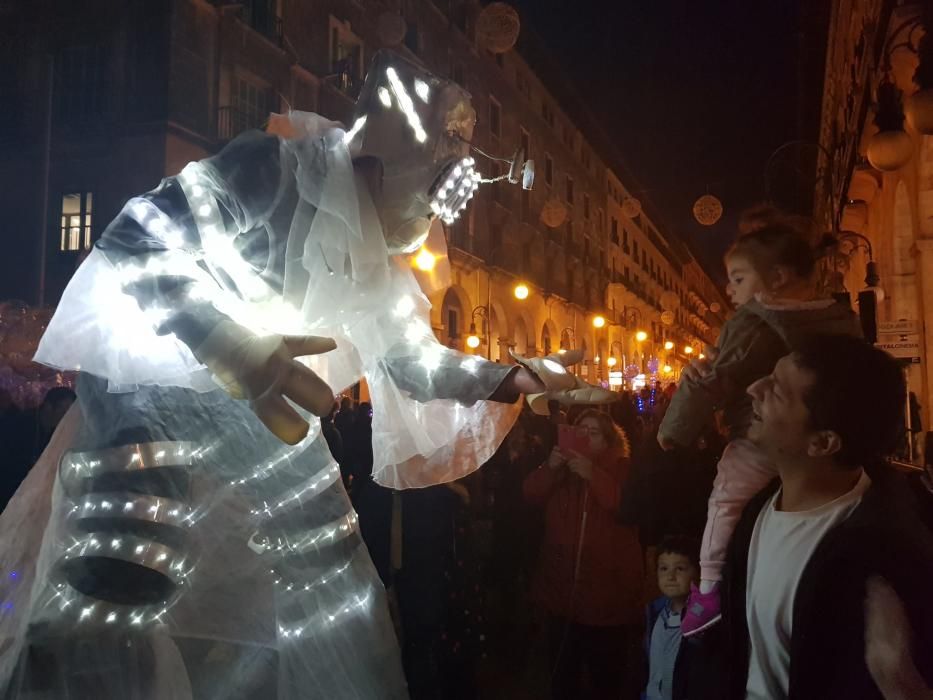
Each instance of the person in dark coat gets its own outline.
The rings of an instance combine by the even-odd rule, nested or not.
[[[866,662],[865,601],[870,582],[881,577],[910,613],[912,660],[927,687],[933,684],[933,610],[929,600],[933,584],[933,541],[914,511],[903,479],[884,460],[895,451],[902,434],[906,393],[902,373],[893,358],[858,339],[815,335],[778,362],[773,373],[748,387],[753,400],[753,421],[747,437],[775,463],[779,477],[746,506],[728,551],[723,588],[726,679],[721,680],[720,697],[737,700],[842,700],[883,697]]]

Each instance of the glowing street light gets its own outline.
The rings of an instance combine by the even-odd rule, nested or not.
[[[648,334],[642,330],[638,330],[635,335],[636,342],[643,342],[648,339]]]
[[[705,354],[701,353],[698,355],[698,359],[702,360],[706,358]]]
[[[672,350],[674,347],[674,343],[671,341],[666,341],[664,344],[664,349],[668,351]]]
[[[688,355],[690,355],[694,352],[693,348],[689,345],[684,346],[684,353]]]
[[[466,340],[466,344],[469,348],[474,349],[478,348],[480,344],[480,338],[474,334],[470,334]]]
[[[515,298],[519,300],[524,300],[528,298],[529,294],[529,290],[528,286],[523,283],[518,283],[515,287],[513,291]]]
[[[672,367],[669,365],[664,365],[663,370],[664,374],[668,374],[672,372]]]
[[[598,315],[593,318],[592,324],[593,323],[594,328],[601,329],[606,325],[606,319],[602,316]]]
[[[615,356],[610,356],[607,361],[607,363],[610,368],[613,367],[617,364],[617,360]]]
[[[434,268],[436,260],[435,256],[423,245],[414,259],[414,264],[418,269],[426,272],[430,271]]]

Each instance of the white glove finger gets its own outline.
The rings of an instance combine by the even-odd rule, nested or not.
[[[550,414],[548,406],[549,399],[549,395],[545,393],[540,393],[536,394],[530,394],[526,395],[526,400],[533,413],[542,416],[549,416]]]
[[[583,360],[583,349],[571,349],[562,354],[559,353],[549,356],[549,358],[557,361],[565,367],[567,367],[578,364]]]
[[[309,425],[282,396],[274,393],[269,393],[250,403],[253,411],[264,425],[275,435],[284,442],[291,445],[297,444],[306,436],[309,429]]]
[[[294,358],[304,356],[321,354],[329,352],[336,349],[336,343],[334,339],[325,337],[311,336],[284,336],[283,341],[290,356]]]
[[[327,415],[333,406],[334,400],[334,393],[324,380],[307,367],[296,361],[292,361],[281,384],[281,392],[303,408],[318,416]]]
[[[588,385],[583,388],[572,389],[561,393],[561,397],[555,397],[562,403],[571,404],[584,404],[595,405],[613,403],[621,398],[620,393],[611,391],[590,385]]]

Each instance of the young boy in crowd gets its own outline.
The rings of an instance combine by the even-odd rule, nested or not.
[[[642,696],[643,700],[684,700],[691,697],[689,676],[695,674],[700,665],[695,657],[700,643],[698,638],[686,639],[681,632],[681,619],[692,585],[696,583],[699,573],[699,543],[685,537],[666,537],[659,545],[657,551],[657,566],[658,586],[663,595],[648,605],[646,644],[649,665],[647,686]],[[691,660],[694,668],[690,672]]]

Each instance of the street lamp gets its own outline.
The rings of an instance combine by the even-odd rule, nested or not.
[[[529,294],[529,288],[526,284],[522,283],[518,283],[514,288],[513,292],[516,299],[520,300],[524,300],[528,298]]]
[[[635,337],[636,341],[640,343],[648,339],[648,334],[644,331],[640,330],[636,332]]]
[[[466,339],[466,345],[470,348],[474,350],[480,346],[481,340],[477,333],[477,329],[475,320],[478,315],[483,321],[483,334],[488,335],[486,331],[487,311],[486,307],[481,305],[474,308],[471,315],[471,320],[468,337]]]
[[[600,329],[606,326],[606,318],[600,315],[598,315],[593,318],[592,323],[595,329]]]
[[[694,349],[689,345],[685,345],[684,349],[684,353],[687,355],[691,355],[694,351]]]
[[[419,252],[414,258],[414,265],[420,270],[425,272],[430,271],[434,268],[436,260],[435,256],[424,246],[422,246]]]
[[[674,343],[669,340],[664,343],[664,349],[668,351],[672,350],[674,347]]]

